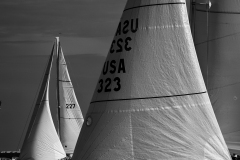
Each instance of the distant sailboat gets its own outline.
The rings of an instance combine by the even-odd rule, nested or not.
[[[83,125],[73,156],[73,160],[92,160],[141,159],[158,160],[162,159],[195,160],[231,160],[230,155],[215,117],[201,73],[191,35],[186,8],[185,0],[128,0],[105,63]]]
[[[27,132],[23,145],[21,150],[20,159],[23,160],[31,158],[37,160],[56,159],[60,159],[66,157],[66,153],[69,154],[73,154],[77,139],[81,129],[83,121],[83,117],[71,82],[66,63],[58,37],[57,37],[54,45],[52,51],[47,67],[43,81],[40,89],[38,97]],[[52,120],[51,113],[49,107],[49,85],[52,63],[54,55],[54,50],[56,51],[57,61],[57,86],[58,104],[59,136],[58,136]]]
[[[58,95],[58,104],[59,108],[58,112],[59,126],[59,131],[60,139],[64,148],[66,153],[69,154],[73,154],[74,149],[81,129],[84,120],[83,119],[82,113],[75,94],[74,90],[68,71],[66,62],[63,53],[62,49],[60,45],[59,38],[56,39],[57,49],[57,72],[58,77],[57,81]]]
[[[209,1],[199,0],[195,0],[194,11],[193,9],[194,19],[193,23],[194,40],[201,68],[214,110],[216,116],[220,127],[230,152],[240,154],[240,73],[239,69],[240,53],[240,15],[239,0],[213,0]],[[207,2],[212,4],[211,8],[206,7],[206,5],[200,5]]]
[[[38,160],[55,160],[60,159],[66,157],[66,155],[59,138],[58,136],[52,119],[50,110],[49,105],[49,85],[50,75],[52,64],[53,55],[54,51],[54,46],[52,50],[52,51],[45,73],[40,90],[38,96],[35,107],[32,114],[32,118],[31,118],[27,132],[24,140],[19,158],[22,160],[27,160],[31,159]]]

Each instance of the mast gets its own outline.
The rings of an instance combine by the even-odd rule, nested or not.
[[[57,61],[56,66],[57,64],[57,104],[58,108],[57,106],[58,120],[58,134],[60,139],[61,139],[60,128],[61,127],[60,122],[60,106],[61,108],[60,104],[60,100],[59,96],[60,98],[59,91],[59,58],[60,44],[59,37],[56,37],[56,49]]]
[[[50,109],[49,104],[49,88],[50,74],[52,65],[53,55],[54,52],[52,48],[52,52],[50,56],[49,60],[44,76],[37,100],[27,132],[23,145],[21,149],[20,158],[22,160],[34,159],[35,160],[55,159],[60,159],[65,157],[66,155],[59,138],[56,131],[52,118]]]

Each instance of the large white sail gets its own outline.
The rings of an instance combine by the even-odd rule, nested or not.
[[[196,0],[195,6],[194,31],[195,43],[199,61],[204,77],[213,107],[216,116],[225,140],[231,152],[234,152],[240,154],[240,124],[239,126],[240,118],[240,74],[239,67],[240,53],[240,6],[239,8],[240,0],[213,0],[209,1],[203,0]],[[205,5],[210,2],[211,6],[210,8]]]
[[[185,0],[128,0],[105,63],[90,106],[73,155],[73,160],[85,160],[146,159],[157,160],[161,159],[194,160],[229,160],[231,159],[213,111],[200,70],[193,43],[187,14]]]
[[[59,120],[60,122],[59,127],[60,139],[62,143],[66,153],[71,154],[73,153],[79,134],[84,120],[83,119],[82,113],[75,94],[74,90],[68,71],[66,62],[63,53],[62,49],[59,45],[58,64],[58,68],[59,74],[58,81],[59,93],[58,91],[59,97],[59,103],[60,109]]]
[[[31,159],[38,160],[55,160],[60,159],[66,157],[66,155],[63,148],[59,138],[55,129],[50,110],[49,105],[49,82],[52,63],[53,54],[53,50],[50,58],[48,64],[42,83],[38,97],[32,116],[23,145],[21,150],[20,157],[21,160],[27,160]]]

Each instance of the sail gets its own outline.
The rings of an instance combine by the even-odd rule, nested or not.
[[[66,155],[62,146],[59,138],[55,129],[50,110],[49,105],[49,81],[50,77],[49,75],[51,70],[53,53],[53,48],[48,64],[42,83],[38,97],[29,126],[27,132],[21,151],[20,155],[20,159],[23,160],[31,159],[38,160],[44,160],[48,159],[55,160],[60,159],[65,157]]]
[[[240,15],[239,0],[211,0],[211,7],[209,8],[203,4],[209,1],[196,0],[195,8],[194,31],[195,39],[194,39],[199,60],[200,65],[213,107],[217,119],[225,140],[231,152],[240,154],[240,124],[239,126],[240,118],[240,74],[239,67],[240,53]]]
[[[83,119],[82,113],[75,94],[74,90],[68,71],[66,62],[64,57],[63,52],[61,47],[59,47],[58,62],[59,76],[58,80],[59,94],[60,113],[59,118],[60,122],[59,127],[60,135],[60,139],[64,148],[66,153],[73,153],[79,134],[84,120]]]
[[[73,156],[73,160],[91,160],[136,159],[146,159],[157,160],[161,159],[196,160],[204,160],[208,159],[217,160],[229,160],[231,159],[212,108],[201,73],[196,54],[191,34],[186,8],[185,0],[128,0],[111,46],[85,119]]]

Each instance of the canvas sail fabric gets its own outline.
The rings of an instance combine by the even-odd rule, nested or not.
[[[215,117],[201,73],[191,35],[186,8],[185,0],[128,0],[105,63],[83,125],[73,156],[73,160],[118,160],[122,159],[129,160],[137,159],[166,160],[185,160],[189,159],[194,160],[231,160],[228,150]]]
[[[75,94],[74,90],[68,71],[66,62],[63,53],[62,48],[60,48],[59,57],[59,88],[60,108],[60,138],[66,153],[73,153],[82,125],[84,120],[83,119],[82,113]]]
[[[52,58],[53,54],[52,54],[44,77],[42,85],[43,89],[39,89],[44,92],[38,97],[42,97],[37,103],[35,109],[36,111],[37,109],[36,115],[33,114],[32,123],[30,122],[29,130],[29,134],[27,134],[22,147],[20,155],[20,159],[23,160],[30,160],[28,159],[37,160],[55,160],[60,159],[66,157],[66,155],[63,148],[59,138],[55,129],[50,110],[49,105],[49,81],[50,77],[49,76],[51,68]]]
[[[203,5],[199,5],[199,3],[204,3],[209,1],[196,0],[194,24],[195,28],[194,33],[194,39],[199,60],[200,65],[213,107],[217,119],[225,140],[231,152],[240,154],[240,124],[239,126],[240,118],[240,73],[239,69],[240,51],[240,5],[240,0],[211,0],[211,8],[207,8]]]

